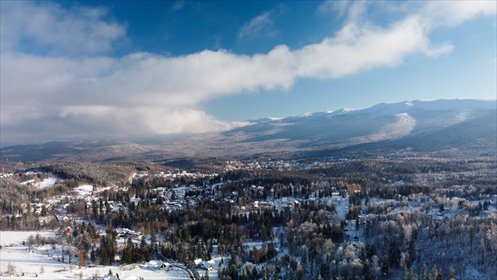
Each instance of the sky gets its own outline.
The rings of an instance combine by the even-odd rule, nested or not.
[[[6,145],[63,140],[131,139],[135,138],[224,131],[263,117],[282,117],[311,112],[336,110],[342,108],[360,109],[384,102],[389,103],[420,99],[497,99],[497,41],[496,1],[376,1],[69,1],[0,1],[0,145]]]

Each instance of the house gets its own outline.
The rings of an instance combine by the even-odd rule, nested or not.
[[[208,260],[210,261],[206,261],[205,263],[207,267],[208,271],[212,271],[214,270],[215,262],[214,260]]]
[[[200,258],[195,260],[194,259],[194,264],[197,269],[202,269],[210,271],[212,271],[214,270],[215,262],[214,260],[204,261]]]
[[[203,268],[203,261],[200,257],[199,259],[194,260],[194,263],[197,268]]]
[[[159,262],[158,265],[159,269],[162,270],[169,271],[170,267],[171,269],[171,264],[167,262]]]

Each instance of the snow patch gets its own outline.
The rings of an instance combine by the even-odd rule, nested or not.
[[[61,247],[57,245],[57,249],[53,250],[51,245],[39,246],[33,246],[29,251],[27,245],[21,245],[23,241],[27,240],[29,236],[39,234],[43,237],[55,237],[57,233],[46,231],[42,232],[32,231],[0,231],[0,242],[3,247],[0,251],[0,272],[5,272],[10,263],[15,269],[15,274],[11,276],[5,274],[0,275],[0,279],[41,279],[45,280],[62,279],[97,279],[116,280],[115,274],[119,274],[119,279],[140,279],[140,277],[147,279],[191,279],[185,270],[176,267],[172,267],[166,271],[159,268],[158,262],[154,262],[124,266],[112,265],[114,266],[104,266],[96,265],[80,268],[77,266],[77,258],[73,258],[71,263],[58,261],[56,256],[60,254]],[[109,270],[112,270],[114,276],[108,275]]]
[[[343,109],[339,109],[334,111],[327,111],[328,115],[333,116],[343,114],[345,114],[356,110],[349,108],[341,108]]]
[[[466,111],[462,112],[461,112],[456,115],[454,119],[455,121],[455,123],[459,123],[469,119],[470,117],[470,112]]]
[[[41,237],[50,237],[54,238],[56,236],[56,232],[50,231],[0,231],[0,245],[5,246],[7,245],[20,244],[24,241],[28,240],[29,236],[34,236],[38,235]]]
[[[91,195],[91,194],[93,191],[93,186],[88,184],[84,184],[86,185],[81,185],[74,189],[79,195],[86,196]]]
[[[398,138],[410,134],[416,125],[416,120],[407,113],[403,112],[404,113],[399,113],[395,115],[397,119],[394,123],[387,125],[377,133],[377,137],[382,137],[382,139],[387,139]]]
[[[405,112],[396,114],[396,121],[392,123],[386,125],[376,133],[366,136],[362,137],[358,137],[351,139],[355,142],[360,143],[383,140],[399,138],[403,136],[409,135],[414,129],[416,125],[416,118],[411,117],[408,113]]]
[[[13,176],[13,173],[0,173],[0,178],[7,178]]]
[[[45,189],[53,187],[58,179],[57,177],[53,176],[50,177],[45,179],[41,182],[35,185],[38,189]]]
[[[19,184],[23,185],[32,184],[36,181],[33,179],[29,179],[31,180],[24,181]]]

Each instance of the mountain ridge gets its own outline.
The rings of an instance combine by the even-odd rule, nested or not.
[[[0,161],[74,160],[79,161],[148,161],[159,162],[172,159],[193,158],[235,158],[269,156],[274,157],[317,156],[320,151],[325,154],[377,151],[381,153],[405,149],[411,149],[421,152],[427,152],[444,149],[474,150],[477,154],[478,150],[490,152],[497,150],[494,144],[497,140],[497,100],[441,100],[430,101],[415,100],[392,103],[382,103],[360,110],[341,109],[333,111],[309,113],[283,118],[266,118],[253,120],[251,124],[220,133],[197,135],[160,142],[106,141],[54,141],[42,144],[15,145],[0,148]]]

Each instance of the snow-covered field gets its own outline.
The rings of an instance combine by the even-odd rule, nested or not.
[[[43,181],[38,184],[37,183],[37,188],[42,189],[50,188],[53,187],[58,179],[58,178],[53,176],[48,178],[47,178],[43,180]]]
[[[91,185],[85,184],[86,185],[81,185],[74,189],[79,195],[81,197],[83,197],[91,195],[91,194],[94,189],[95,188]]]
[[[23,241],[27,241],[30,235],[34,235],[39,234],[43,237],[56,237],[56,232],[50,232],[22,231],[17,232],[7,231],[0,231],[0,244],[2,247],[0,250],[0,279],[92,279],[97,276],[101,279],[115,280],[115,274],[119,274],[119,279],[125,279],[130,280],[142,278],[145,279],[189,279],[188,273],[178,268],[172,267],[167,271],[159,269],[157,261],[152,261],[148,263],[118,266],[99,266],[79,268],[77,262],[77,258],[74,257],[71,264],[58,261],[56,254],[51,245],[47,245],[35,247],[30,251],[27,245],[22,245]],[[112,271],[113,277],[109,276],[109,271]]]
[[[54,176],[49,176],[51,177],[46,178],[41,181],[38,181],[34,179],[32,179],[19,183],[22,185],[32,185],[37,188],[40,189],[44,189],[53,187],[59,178],[58,178]]]
[[[23,241],[27,241],[30,235],[31,236],[36,236],[37,234],[41,237],[51,238],[55,238],[56,236],[56,232],[50,231],[0,231],[0,244],[2,247],[14,245],[22,244]]]

